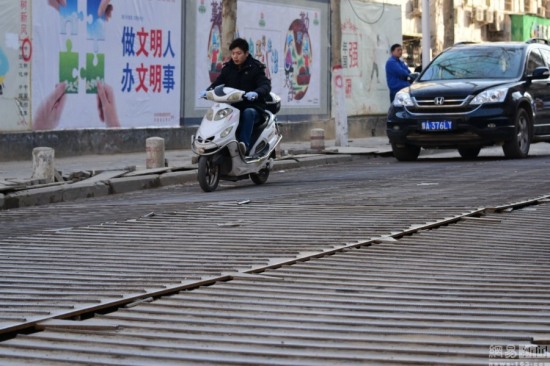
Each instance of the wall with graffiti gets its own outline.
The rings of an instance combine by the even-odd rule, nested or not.
[[[341,51],[347,114],[352,115],[385,114],[390,105],[385,73],[385,64],[390,55],[390,46],[395,43],[402,43],[401,20],[401,6],[384,3],[370,3],[354,0],[342,1],[341,15],[342,47]]]

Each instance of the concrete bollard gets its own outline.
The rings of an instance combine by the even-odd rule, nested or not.
[[[164,139],[159,137],[151,137],[146,139],[146,151],[147,155],[146,160],[146,169],[161,168],[165,166],[165,148]]]
[[[53,148],[45,147],[38,147],[33,149],[32,153],[33,155],[33,166],[32,179],[41,179],[45,180],[45,183],[53,183],[55,180],[55,162],[54,164],[55,151]]]
[[[310,148],[315,151],[320,151],[324,150],[325,146],[325,133],[324,129],[320,128],[315,128],[310,130]]]

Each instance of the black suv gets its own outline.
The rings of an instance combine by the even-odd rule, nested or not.
[[[501,145],[507,158],[527,158],[531,142],[550,141],[550,45],[535,38],[526,42],[467,43],[454,45],[437,56],[421,74],[410,74],[414,81],[411,85],[397,93],[388,113],[387,132],[395,157],[402,162],[416,160],[422,148],[457,148],[462,158],[475,159],[483,146]]]

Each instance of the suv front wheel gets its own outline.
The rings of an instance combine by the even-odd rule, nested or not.
[[[391,144],[392,148],[393,154],[396,159],[400,161],[414,161],[418,158],[420,151],[420,147],[409,145],[398,145],[393,143]]]
[[[515,132],[512,139],[504,143],[503,150],[505,157],[514,159],[521,158],[527,158],[530,146],[530,119],[526,109],[520,108],[516,114],[515,125]]]
[[[457,149],[459,153],[462,158],[467,160],[471,160],[475,159],[479,155],[481,148],[480,146],[476,146],[474,147],[462,147]]]

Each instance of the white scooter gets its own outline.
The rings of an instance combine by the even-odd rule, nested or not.
[[[272,101],[268,101],[268,107],[262,115],[263,122],[254,127],[249,156],[244,156],[240,151],[236,135],[241,112],[230,104],[243,100],[244,91],[226,87],[222,85],[206,92],[206,99],[216,102],[208,111],[202,120],[196,134],[192,139],[192,151],[198,155],[198,181],[204,192],[213,192],[217,187],[220,179],[234,181],[250,178],[255,184],[262,184],[267,181],[275,156],[275,149],[282,138],[277,126],[276,114],[280,108],[280,97],[273,93],[270,94]]]

